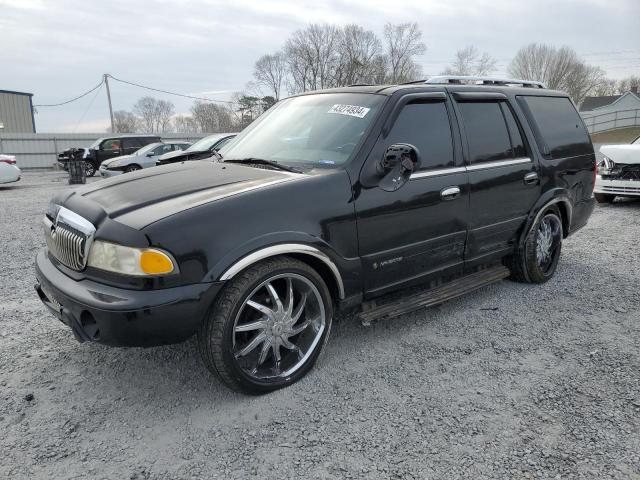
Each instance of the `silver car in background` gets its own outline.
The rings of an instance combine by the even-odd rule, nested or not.
[[[177,141],[173,142],[159,142],[146,145],[130,155],[120,156],[103,162],[99,169],[101,177],[110,177],[145,168],[156,166],[157,159],[162,155],[172,152],[185,150],[192,144],[182,141]]]

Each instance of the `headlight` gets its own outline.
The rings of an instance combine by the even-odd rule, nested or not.
[[[608,174],[609,172],[615,168],[615,163],[611,159],[604,155],[603,154],[603,159],[598,165],[597,171],[600,175],[604,174]]]
[[[99,240],[95,240],[91,245],[91,249],[89,254],[88,265],[95,268],[126,275],[139,276],[148,276],[163,275],[171,273],[175,271],[175,267],[174,262],[168,254],[157,249],[147,248],[142,249],[129,247]]]

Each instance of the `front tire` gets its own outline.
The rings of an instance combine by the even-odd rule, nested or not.
[[[250,267],[229,281],[220,293],[198,334],[198,346],[205,365],[233,390],[251,394],[263,394],[291,385],[306,375],[314,365],[328,338],[332,326],[333,305],[330,293],[321,276],[307,264],[289,257],[279,257],[266,260]]]
[[[133,165],[128,166],[125,170],[125,173],[130,173],[141,169],[142,168],[138,165],[133,164]]]
[[[557,212],[553,210],[547,210],[534,224],[529,231],[522,247],[519,247],[511,259],[510,266],[512,279],[520,282],[531,283],[543,283],[549,280],[555,274],[561,253],[563,233],[562,221]]]
[[[594,193],[594,196],[597,202],[601,204],[606,203],[610,204],[614,202],[615,198],[615,195],[599,193]]]

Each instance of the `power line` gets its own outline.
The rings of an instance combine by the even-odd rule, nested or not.
[[[84,118],[93,104],[95,100],[100,92],[99,88],[95,94],[92,98],[87,107],[76,124],[74,128],[74,134],[77,129],[77,128]],[[103,85],[99,85],[100,88]]]
[[[34,107],[55,107],[65,105],[71,103],[80,99],[84,97],[101,87],[103,83],[102,79],[101,82],[90,90],[76,97],[61,103],[55,104],[44,104],[34,105]]]
[[[108,77],[116,81],[127,84],[139,87],[145,89],[158,92],[182,97],[210,102],[217,102],[222,103],[231,104],[235,105],[237,102],[221,100],[207,98],[194,96],[173,92],[155,88],[124,80],[114,77],[108,73],[107,75]]]

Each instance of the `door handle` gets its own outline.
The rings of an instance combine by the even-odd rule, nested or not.
[[[451,186],[444,189],[440,192],[440,195],[443,200],[452,200],[459,197],[461,192],[460,188],[457,186]]]
[[[524,183],[527,184],[537,184],[539,179],[538,174],[535,172],[530,172],[524,176]]]

